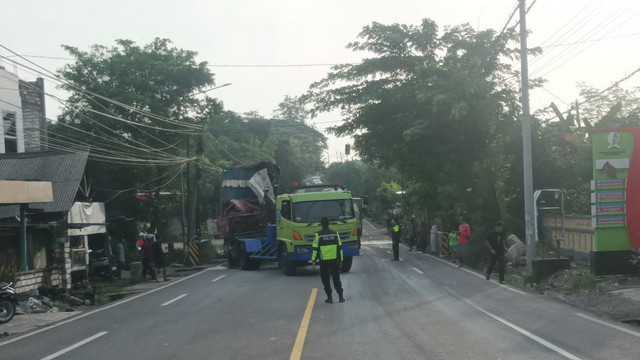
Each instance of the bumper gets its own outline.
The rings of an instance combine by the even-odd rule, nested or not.
[[[294,250],[293,254],[290,254],[289,259],[291,261],[311,261],[312,254],[313,250],[312,246],[308,245],[304,245],[300,246],[294,246]],[[343,255],[345,257],[359,256],[359,250],[357,241],[350,241],[342,243]]]

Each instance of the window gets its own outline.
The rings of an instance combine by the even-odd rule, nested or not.
[[[338,199],[334,200],[313,201],[293,203],[293,214],[295,222],[306,223],[319,222],[322,217],[327,217],[334,222],[338,220],[342,221],[356,218],[355,217],[352,201],[351,199]]]
[[[13,111],[8,113],[3,113],[3,122],[5,149],[5,153],[17,153],[17,148],[16,125],[16,115]]]
[[[282,201],[281,206],[281,213],[282,217],[290,221],[291,221],[291,202],[288,200],[284,200],[286,201]]]

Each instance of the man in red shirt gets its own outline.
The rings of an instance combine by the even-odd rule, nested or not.
[[[458,266],[459,268],[463,266],[463,258],[467,255],[468,251],[469,243],[469,238],[471,234],[470,227],[467,223],[462,216],[459,219],[460,225],[457,233],[459,237],[458,238],[458,245],[457,249],[458,261],[459,262]]]

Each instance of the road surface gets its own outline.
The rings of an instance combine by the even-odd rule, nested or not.
[[[284,276],[275,264],[267,264],[257,271],[242,271],[219,266],[161,284],[155,289],[70,318],[52,326],[0,339],[0,359],[7,359],[367,359],[371,360],[406,359],[638,359],[639,329],[597,317],[549,299],[485,280],[482,275],[428,255],[409,252],[401,245],[401,262],[391,262],[391,242],[384,232],[366,221],[361,256],[355,259],[351,272],[342,276],[347,303],[326,304],[317,269],[302,268],[292,277]]]

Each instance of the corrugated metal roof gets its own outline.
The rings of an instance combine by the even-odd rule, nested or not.
[[[54,202],[34,204],[32,208],[44,209],[45,212],[65,212],[70,209],[74,201],[85,169],[88,153],[71,153],[47,151],[43,152],[36,152],[13,154],[0,154],[0,180],[47,181],[52,181]],[[19,215],[19,206],[14,205],[10,206],[0,206],[0,219],[12,217]]]

